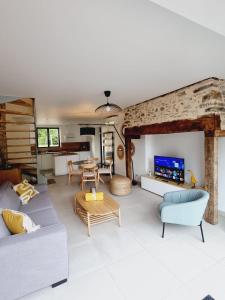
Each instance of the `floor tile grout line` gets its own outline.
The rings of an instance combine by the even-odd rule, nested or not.
[[[122,298],[125,300],[126,300],[126,297],[121,289],[118,285],[116,281],[111,273],[108,269],[108,267],[106,267],[106,270],[113,281],[119,293],[120,295],[121,293]]]
[[[212,265],[209,266],[205,268],[204,272],[206,272],[206,271],[215,267],[219,265],[221,262],[222,261],[224,260],[225,263],[225,258],[221,258],[223,259],[220,259]],[[193,282],[198,276],[199,278],[199,274],[197,275],[196,276],[191,278],[186,284],[189,285],[189,283]]]
[[[173,270],[164,264],[157,256],[152,253],[151,252],[149,249],[145,249],[148,253],[164,266],[167,270],[168,271],[175,276],[178,281],[181,282],[186,285],[190,280],[192,280],[198,276],[199,276],[201,272],[203,272],[214,265],[215,265],[216,262],[215,261],[211,264],[208,266],[204,268],[197,274],[193,277],[188,280],[188,281],[184,281],[180,280],[177,276],[173,271]]]

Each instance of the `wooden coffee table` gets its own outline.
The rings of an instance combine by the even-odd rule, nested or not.
[[[74,209],[75,213],[77,213],[80,218],[88,227],[88,234],[90,237],[91,231],[91,227],[92,225],[101,223],[109,221],[114,219],[118,219],[119,226],[121,226],[120,206],[119,205],[115,200],[111,198],[108,194],[104,193],[104,200],[100,201],[86,201],[85,198],[85,192],[81,191],[81,192],[76,193],[74,199]]]

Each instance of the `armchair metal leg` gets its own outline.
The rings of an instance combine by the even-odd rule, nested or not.
[[[163,229],[162,234],[162,238],[164,238],[165,225],[167,223],[163,223]]]
[[[202,221],[201,221],[199,226],[200,226],[201,233],[202,239],[203,244],[205,241],[203,231],[202,225]]]

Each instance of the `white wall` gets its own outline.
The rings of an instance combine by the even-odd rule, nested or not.
[[[90,144],[91,157],[92,156],[99,157],[100,159],[100,143],[99,126],[90,125],[90,127],[95,127],[95,136],[81,136],[80,133],[80,127],[85,127],[75,124],[67,124],[61,126],[61,132],[62,142],[89,142]]]
[[[84,142],[89,141],[87,136],[80,136],[80,126],[75,124],[65,124],[60,126],[61,138],[61,142]]]
[[[134,164],[134,170],[135,174],[139,176],[146,173],[150,170],[154,171],[154,155],[170,156],[175,157],[180,157],[185,159],[185,170],[191,169],[194,173],[198,180],[201,185],[204,183],[204,132],[197,132],[195,133],[183,133],[160,135],[147,135],[139,140],[133,140],[136,147],[135,154],[133,158]],[[185,180],[189,183],[189,175],[185,173]]]
[[[133,157],[133,162],[135,179],[138,180],[140,180],[139,176],[147,173],[148,172],[147,168],[146,159],[146,142],[149,137],[150,136],[141,136],[140,140],[138,139],[132,140],[133,143],[135,147],[135,153]]]
[[[99,157],[100,159],[100,150],[101,152],[100,147],[100,127],[96,127],[95,130],[95,136],[93,137],[94,151],[93,156],[95,157]]]
[[[80,136],[80,126],[75,124],[63,124],[59,125],[53,124],[41,124],[36,127],[44,127],[59,128],[60,130],[60,139],[61,143],[64,142],[84,142],[89,141],[87,136]]]

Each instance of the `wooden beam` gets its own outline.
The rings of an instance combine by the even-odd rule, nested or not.
[[[215,137],[206,136],[205,139],[205,187],[208,192],[209,192],[210,196],[207,208],[205,214],[205,220],[211,224],[217,224],[218,222],[218,139],[219,138]]]
[[[12,157],[10,158],[9,156],[7,160],[9,161],[10,159],[10,161],[13,160],[22,160],[27,159],[27,160],[31,159],[35,159],[36,160],[37,159],[36,156],[28,156],[24,157]]]
[[[17,100],[8,102],[11,104],[24,106],[28,107],[32,107],[33,105],[33,104],[31,101],[30,103],[25,101],[27,99],[21,100],[23,99],[19,99]],[[31,97],[30,100],[33,100]]]
[[[126,176],[130,178],[131,180],[132,178],[132,165],[131,148],[131,138],[129,137],[125,137],[125,146],[126,162]]]
[[[22,133],[26,132],[30,133],[28,132],[35,132],[35,130],[31,130],[29,129],[25,130],[21,130],[17,129],[13,130],[9,129],[11,130],[5,129],[0,129],[0,132],[8,132],[6,133],[11,132],[22,132]]]
[[[17,166],[18,165],[23,167],[23,166],[27,167],[27,165],[35,165],[35,167],[37,163],[35,162],[12,162],[12,164]]]
[[[220,117],[217,115],[209,115],[197,119],[191,120],[188,119],[184,120],[180,120],[168,122],[158,123],[148,125],[144,125],[139,127],[126,128],[125,131],[125,136],[129,136],[131,137],[149,134],[164,134],[177,133],[186,132],[205,131],[208,136],[214,136],[215,132],[215,131],[220,129]]]
[[[225,137],[225,130],[216,130],[215,132],[215,136],[218,137]]]
[[[7,140],[31,140],[36,138],[34,137],[22,137],[12,138],[8,138],[0,137],[0,140],[4,140],[2,139]]]
[[[32,113],[20,112],[12,110],[5,109],[1,109],[0,107],[0,113],[18,115],[25,116],[29,116],[33,117],[33,114]]]
[[[5,124],[10,124],[21,125],[25,125],[30,124],[31,125],[35,125],[35,123],[33,122],[29,122],[15,121],[6,121],[0,120],[0,123]]]
[[[10,147],[30,147],[33,145],[31,144],[21,144],[17,145],[13,144],[15,145],[9,145],[8,143],[7,147],[9,148]]]
[[[8,138],[7,136],[6,140],[21,140],[19,141],[24,140],[33,140],[37,138],[35,137],[24,137],[12,138]]]
[[[135,135],[133,136],[129,136],[129,138],[134,139],[140,139],[142,137],[139,135]]]
[[[32,154],[32,151],[30,150],[26,150],[28,151],[13,151],[15,152],[11,151],[7,151],[7,154],[24,154],[29,153],[27,154]],[[36,155],[34,151],[33,154],[34,155]]]

